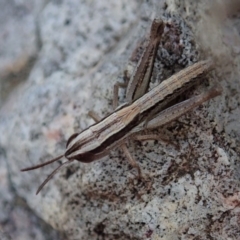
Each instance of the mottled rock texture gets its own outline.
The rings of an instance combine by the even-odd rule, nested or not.
[[[216,1],[215,5],[207,1],[179,0],[157,1],[91,1],[63,0],[44,2],[35,6],[37,10],[32,10],[32,24],[19,23],[31,37],[27,38],[29,49],[26,53],[25,47],[18,47],[25,55],[15,54],[11,62],[25,62],[12,68],[5,67],[0,76],[3,81],[14,72],[18,73],[27,70],[28,74],[22,79],[21,85],[10,88],[7,100],[3,102],[0,114],[0,138],[1,190],[0,206],[5,210],[0,213],[1,232],[11,239],[29,239],[33,234],[36,239],[240,239],[240,195],[239,191],[240,169],[239,153],[240,127],[239,119],[240,75],[240,15],[237,1]],[[60,171],[36,197],[35,193],[37,188],[50,172],[57,167],[58,163],[34,171],[21,173],[21,168],[43,162],[64,152],[67,139],[71,134],[83,130],[95,122],[86,114],[93,109],[101,118],[112,112],[113,86],[117,81],[123,81],[124,72],[130,75],[137,63],[141,50],[140,46],[144,46],[149,32],[149,27],[153,18],[162,18],[167,24],[155,65],[151,87],[183,68],[198,60],[213,57],[215,64],[215,69],[201,80],[202,84],[192,90],[185,93],[179,100],[187,98],[200,93],[217,83],[222,85],[223,91],[222,95],[208,102],[155,132],[169,139],[170,144],[160,141],[132,142],[129,148],[142,170],[145,181],[138,181],[134,170],[121,152],[117,149],[101,160],[88,164],[75,162]],[[10,56],[15,48],[10,42],[5,48],[5,56]],[[2,24],[0,28],[15,32],[13,27]],[[120,102],[124,102],[124,89],[120,93]],[[2,62],[10,58],[0,56]],[[32,58],[36,59],[33,64],[28,64]],[[54,232],[49,225],[55,229],[61,233]],[[17,43],[25,42],[21,39]],[[15,232],[10,229],[14,226]]]

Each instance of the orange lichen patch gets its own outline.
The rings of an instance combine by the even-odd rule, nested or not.
[[[49,140],[60,141],[61,139],[61,132],[58,130],[56,130],[52,129],[54,130],[49,130],[49,131],[45,133],[46,138]]]
[[[66,115],[55,119],[49,124],[48,128],[45,128],[43,129],[43,133],[47,139],[56,141],[60,141],[63,135],[71,135],[73,132],[74,120],[72,116],[70,115]]]
[[[240,207],[240,192],[235,193],[234,195],[224,198],[223,196],[222,200],[225,208],[226,207],[227,209],[231,209],[236,207]]]

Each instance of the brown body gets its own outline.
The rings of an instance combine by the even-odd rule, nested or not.
[[[128,106],[127,106],[114,112],[103,120],[80,133],[73,136],[68,142],[66,151],[64,156],[68,159],[72,160],[74,159],[83,162],[90,162],[98,159],[108,154],[108,152],[114,148],[127,137],[130,135],[132,130],[141,123],[145,121],[154,108],[161,106],[159,105],[165,106],[166,102],[165,100],[172,97],[172,96],[177,97],[183,88],[185,89],[187,86],[199,76],[207,71],[211,66],[211,61],[201,61],[196,63],[177,73],[160,84]]]

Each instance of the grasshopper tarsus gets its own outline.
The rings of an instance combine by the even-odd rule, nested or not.
[[[113,97],[113,103],[112,103],[114,111],[118,106],[118,98],[119,88],[127,88],[127,83],[124,83],[118,82],[114,84]]]
[[[91,110],[91,111],[88,112],[88,116],[93,119],[96,123],[100,121],[101,119],[96,112]]]
[[[164,143],[172,145],[176,150],[179,150],[180,149],[179,145],[174,143],[170,140],[164,137],[160,136],[157,134],[147,134],[143,135],[136,135],[132,138],[134,138],[134,140],[139,141],[146,141],[150,140],[163,141]]]
[[[125,143],[123,144],[121,144],[120,148],[121,148],[127,158],[127,159],[131,165],[132,167],[136,169],[138,174],[138,178],[142,178],[142,175],[141,170],[138,164],[129,151]]]

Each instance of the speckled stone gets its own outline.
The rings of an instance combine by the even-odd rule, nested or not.
[[[223,23],[216,17],[217,21],[209,21],[208,9],[212,9],[206,0],[199,2],[187,0],[152,1],[142,4],[137,1],[88,1],[51,1],[45,6],[38,19],[42,46],[36,61],[25,84],[5,104],[0,113],[0,145],[4,153],[0,155],[0,159],[5,159],[9,162],[11,179],[18,195],[25,199],[34,212],[57,230],[65,232],[68,239],[226,239],[237,239],[239,235],[240,212],[239,207],[240,199],[238,183],[240,179],[239,148],[239,108],[239,56],[235,53],[239,47],[239,29],[240,16],[235,15]],[[71,134],[85,129],[94,122],[87,116],[88,110],[93,110],[103,117],[112,111],[112,89],[115,82],[123,79],[123,73],[126,68],[131,73],[136,61],[129,62],[131,54],[139,43],[140,38],[147,38],[151,21],[155,17],[162,17],[167,24],[166,32],[155,64],[154,77],[150,87],[200,58],[216,57],[216,69],[203,79],[201,85],[193,91],[188,91],[184,97],[188,97],[206,90],[214,81],[220,82],[223,87],[223,94],[161,129],[154,131],[170,138],[170,144],[157,141],[133,142],[129,148],[142,170],[144,177],[142,181],[137,180],[135,170],[131,167],[123,154],[117,149],[101,160],[88,164],[75,162],[60,171],[39,194],[35,195],[36,189],[51,171],[58,166],[58,163],[30,172],[20,173],[19,169],[45,161],[64,152],[66,141]],[[120,101],[124,101],[124,91],[120,92]],[[209,35],[201,37],[205,30]],[[226,61],[231,56],[231,62]],[[216,46],[222,48],[217,51]],[[235,29],[227,31],[230,27]],[[178,150],[174,145],[180,146]]]

